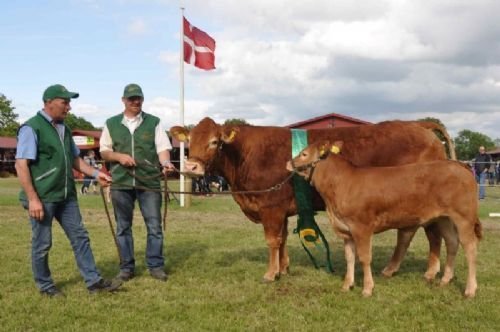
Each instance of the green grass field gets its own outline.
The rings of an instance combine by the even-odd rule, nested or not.
[[[167,267],[170,277],[166,284],[150,278],[144,263],[145,241],[145,226],[137,213],[134,228],[138,277],[129,281],[118,293],[89,295],[80,276],[68,241],[58,225],[54,225],[53,247],[50,253],[50,266],[57,285],[67,296],[63,298],[49,299],[40,296],[33,283],[30,262],[30,243],[31,231],[26,214],[17,202],[18,183],[16,179],[0,179],[0,331],[11,331],[243,331],[499,331],[500,324],[500,219],[488,219],[488,212],[500,212],[500,188],[487,188],[488,199],[481,203],[480,215],[484,229],[484,238],[479,247],[478,262],[478,292],[476,298],[469,300],[463,298],[467,268],[461,247],[456,266],[456,278],[446,287],[426,283],[423,278],[428,250],[424,231],[418,232],[398,273],[391,280],[381,277],[380,272],[390,258],[395,242],[395,231],[390,231],[376,236],[373,245],[373,268],[375,284],[374,296],[367,299],[361,297],[362,272],[356,265],[356,287],[348,293],[340,293],[345,266],[341,241],[333,235],[324,212],[318,215],[317,220],[332,246],[335,271],[333,275],[314,269],[293,232],[297,220],[291,217],[288,249],[291,259],[291,274],[272,284],[261,284],[260,280],[267,268],[267,250],[262,227],[247,220],[230,196],[194,198],[191,209],[181,209],[172,202],[169,207],[165,244]],[[79,198],[85,223],[90,235],[92,248],[99,268],[105,277],[113,277],[118,271],[118,261],[100,196],[88,195]]]

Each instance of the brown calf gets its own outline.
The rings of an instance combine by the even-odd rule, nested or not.
[[[371,270],[371,242],[373,234],[390,229],[413,230],[420,226],[434,222],[439,223],[449,220],[455,225],[468,262],[468,275],[465,296],[474,297],[477,288],[476,275],[476,254],[478,241],[481,237],[481,225],[477,215],[477,186],[474,178],[469,169],[455,161],[438,161],[389,167],[357,167],[338,154],[343,142],[335,142],[334,146],[328,143],[316,143],[306,148],[296,157],[287,163],[287,170],[295,170],[315,187],[325,201],[329,217],[335,231],[344,241],[347,270],[342,289],[346,291],[354,285],[354,264],[356,251],[362,267],[364,275],[363,288],[363,296],[371,296],[374,285]],[[441,284],[447,284],[453,276],[455,253],[449,257]]]
[[[290,174],[282,167],[291,157],[291,132],[289,128],[252,126],[219,125],[209,118],[205,118],[190,131],[185,128],[176,126],[170,129],[170,133],[179,141],[189,141],[189,157],[185,164],[185,171],[194,176],[202,176],[207,173],[218,174],[226,178],[233,191],[244,191],[265,189],[279,183]],[[397,165],[434,160],[445,160],[446,156],[442,143],[430,129],[440,130],[449,139],[445,130],[432,122],[404,121],[386,121],[378,124],[315,130],[308,130],[308,143],[339,140],[343,141],[346,148],[345,157],[357,166],[382,166]],[[234,198],[247,217],[254,222],[263,224],[265,237],[269,250],[269,265],[263,281],[272,281],[281,274],[287,274],[289,263],[288,251],[286,246],[288,217],[298,213],[291,180],[278,191],[260,194],[233,194]],[[432,279],[439,271],[439,256],[441,240],[440,226],[430,225],[426,230],[430,246],[429,263],[425,278]],[[397,245],[393,257],[384,271],[385,275],[389,276],[397,270],[414,232],[399,232]],[[313,201],[315,210],[322,210],[326,207],[320,196],[315,192]],[[447,245],[457,234],[452,234],[450,240],[443,234]]]

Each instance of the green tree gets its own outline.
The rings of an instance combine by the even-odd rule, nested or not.
[[[227,119],[224,123],[224,125],[250,125],[246,120],[238,118],[233,118],[231,119]]]
[[[11,104],[11,100],[7,99],[5,95],[0,94],[0,136],[6,136],[15,137],[18,129],[20,125],[17,121],[18,115],[14,112],[15,108]]]
[[[73,130],[77,129],[84,130],[96,130],[92,123],[91,123],[82,117],[75,116],[74,114],[70,113],[69,113],[64,121],[67,126],[71,129]]]
[[[455,140],[455,146],[458,160],[469,160],[473,159],[478,152],[479,146],[485,146],[486,150],[491,149],[495,147],[493,140],[488,136],[481,133],[468,130],[461,130]]]

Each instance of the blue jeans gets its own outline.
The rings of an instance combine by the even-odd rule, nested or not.
[[[485,194],[486,180],[487,173],[483,172],[476,176],[476,180],[479,185],[479,199],[483,199],[485,198]]]
[[[111,190],[111,195],[117,227],[117,235],[122,261],[120,265],[120,271],[133,272],[135,267],[134,250],[134,244],[132,230],[132,225],[133,213],[136,199],[138,200],[141,212],[145,222],[147,230],[146,262],[148,269],[152,269],[163,268],[164,264],[163,249],[163,235],[161,225],[161,215],[160,211],[162,202],[161,197],[161,193],[133,189],[129,190]]]
[[[90,246],[90,242],[88,234],[83,224],[77,200],[73,199],[55,203],[43,203],[44,209],[44,219],[40,221],[30,218],[32,229],[32,268],[36,286],[42,291],[46,290],[54,286],[48,263],[49,251],[52,245],[52,222],[54,218],[59,222],[71,244],[79,270],[88,288],[101,279],[99,271],[97,270],[93,254]],[[24,208],[28,208],[28,201],[21,201]]]

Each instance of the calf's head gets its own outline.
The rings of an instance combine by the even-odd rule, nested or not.
[[[343,143],[342,141],[337,141],[332,144],[327,141],[323,142],[316,142],[311,144],[301,151],[299,153],[297,156],[288,161],[286,167],[288,171],[295,171],[299,175],[305,178],[310,182],[315,166],[322,160],[323,160],[333,153],[336,154],[340,153]]]
[[[203,176],[213,163],[219,154],[223,144],[229,144],[233,142],[236,136],[239,131],[238,127],[234,126],[219,125],[211,119],[207,117],[190,130],[183,127],[175,126],[170,129],[171,135],[181,142],[189,142],[189,156],[185,163],[182,171],[191,176]]]

